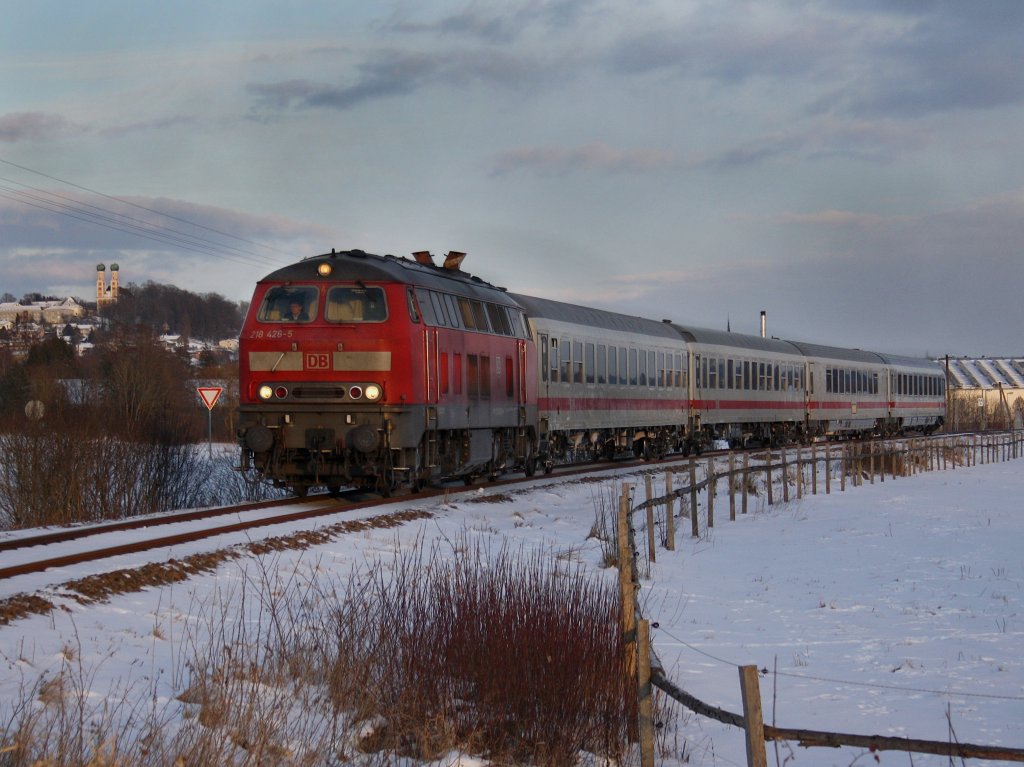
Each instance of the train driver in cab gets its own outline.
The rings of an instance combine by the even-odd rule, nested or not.
[[[304,303],[300,297],[296,296],[291,299],[288,311],[283,318],[286,321],[290,321],[305,322],[309,320]]]

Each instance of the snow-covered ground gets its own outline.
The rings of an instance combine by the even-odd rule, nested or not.
[[[659,550],[641,589],[644,616],[658,624],[651,637],[669,677],[695,697],[735,712],[741,711],[737,666],[751,664],[770,671],[760,679],[765,722],[787,727],[1024,747],[1024,463],[1019,461],[930,473],[852,488],[826,496],[821,482],[818,495],[767,506],[764,495],[750,498],[749,513],[732,522],[720,490],[715,527],[692,540],[688,519],[677,521],[677,551]],[[0,627],[0,706],[15,700],[42,675],[54,676],[72,657],[79,676],[99,699],[111,690],[142,689],[156,700],[170,703],[182,691],[180,638],[202,629],[196,618],[205,601],[276,572],[286,581],[294,572],[344,574],[365,560],[417,544],[440,547],[463,536],[497,542],[506,539],[600,568],[601,544],[590,536],[598,507],[613,506],[623,480],[636,483],[642,500],[643,476],[621,471],[608,471],[600,483],[557,481],[529,492],[501,491],[509,499],[479,503],[500,491],[485,489],[396,503],[391,509],[426,508],[435,516],[390,530],[371,530],[341,537],[310,551],[275,553],[264,561],[244,558],[222,565],[216,573],[86,606],[62,595],[58,585],[87,571],[83,565],[3,584],[1,596],[37,589],[65,608]],[[664,728],[658,764],[739,765],[747,763],[741,731],[685,712]],[[769,764],[842,765],[874,763],[874,756],[857,749],[804,749],[794,744],[769,745]],[[110,561],[111,570],[151,560],[180,559],[212,545],[203,543]],[[884,752],[877,756],[883,765],[949,765],[947,758]],[[246,536],[219,539],[218,545],[245,543]],[[319,521],[324,527],[346,517],[341,515]],[[293,528],[268,529],[267,534],[284,534]]]

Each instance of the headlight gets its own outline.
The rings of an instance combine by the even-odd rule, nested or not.
[[[318,265],[318,274],[322,277],[328,277],[332,272],[332,267],[330,263],[323,262]]]
[[[259,397],[264,400],[269,400],[273,395],[273,389],[270,385],[264,384],[259,387],[258,392]]]
[[[352,386],[349,390],[349,395],[352,399],[356,400],[361,398],[363,394],[363,389],[359,386]]]
[[[366,398],[371,401],[375,401],[381,398],[382,392],[381,387],[375,384],[368,384],[365,388],[364,393]]]

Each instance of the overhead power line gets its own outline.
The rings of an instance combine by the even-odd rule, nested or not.
[[[140,237],[179,249],[248,265],[279,266],[282,259],[173,227],[150,222],[109,208],[93,204],[5,177],[0,177],[1,181],[16,187],[0,185],[0,197],[52,213]],[[127,200],[113,196],[1,158],[0,163],[19,169],[117,203],[134,208],[266,251],[271,251],[292,258],[292,254],[286,251]]]

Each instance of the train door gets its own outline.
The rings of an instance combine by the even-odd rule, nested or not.
[[[816,365],[809,360],[806,364],[805,403],[804,411],[805,413],[805,433],[811,436],[813,433],[811,426],[813,417],[812,411],[815,407],[814,402],[816,379]]]

